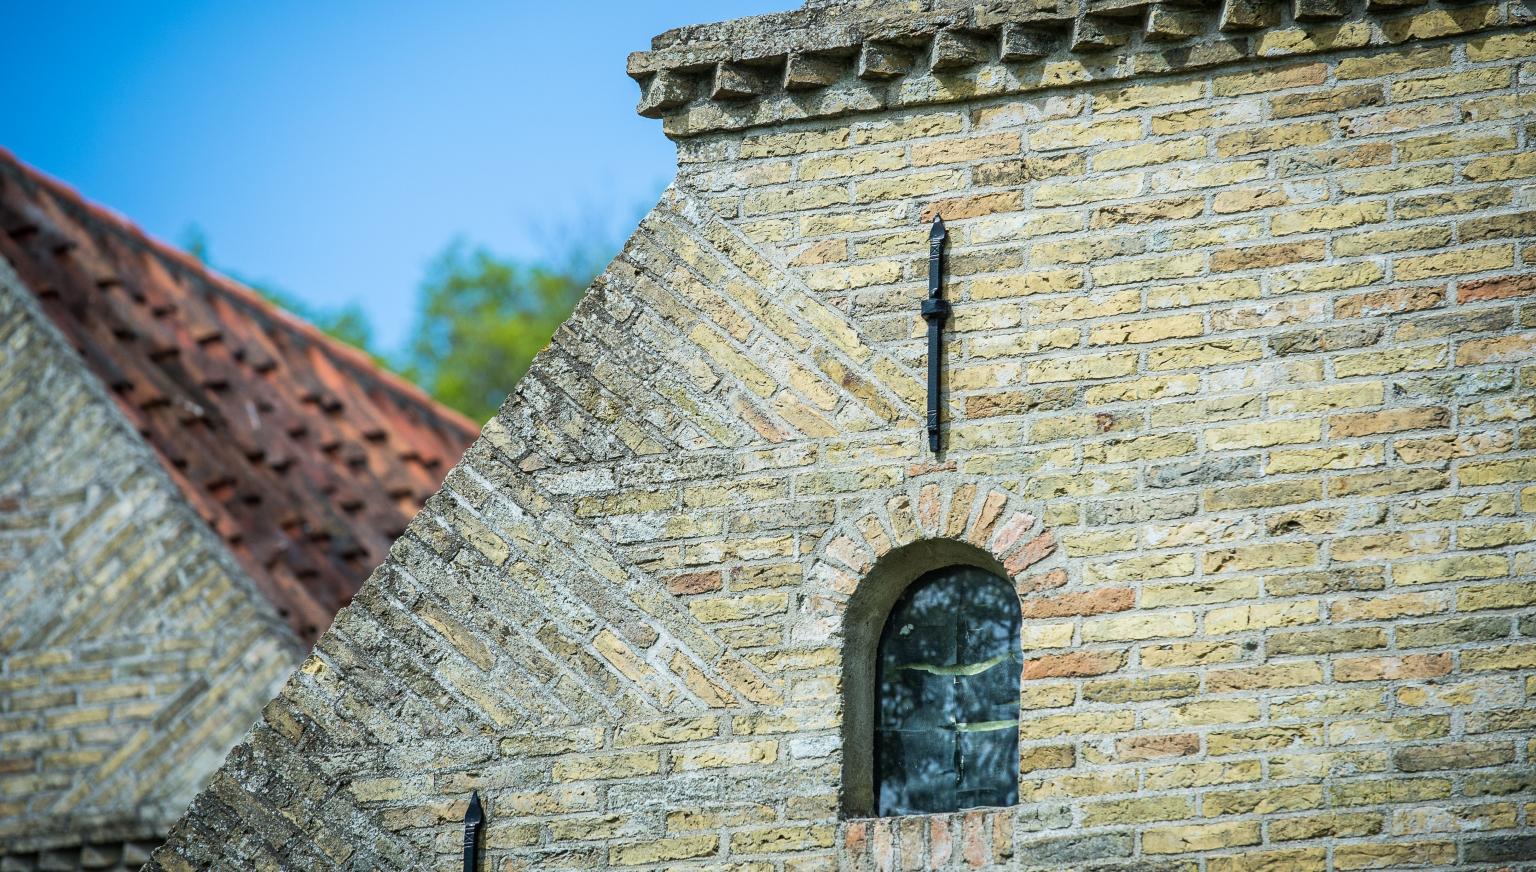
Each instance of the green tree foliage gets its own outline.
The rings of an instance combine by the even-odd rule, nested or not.
[[[487,420],[578,300],[596,271],[589,256],[574,256],[559,267],[522,264],[496,257],[485,249],[456,240],[431,263],[421,289],[417,324],[404,354],[401,371],[442,402],[478,421]]]
[[[418,310],[414,326],[402,348],[393,354],[375,347],[373,329],[364,311],[356,303],[338,308],[316,308],[279,288],[225,273],[260,292],[266,299],[310,321],[331,336],[368,352],[381,364],[416,382],[436,399],[479,422],[488,420],[576,303],[587,286],[618,247],[613,228],[624,213],[590,211],[578,223],[545,233],[539,250],[553,253],[547,261],[528,263],[497,256],[485,248],[455,239],[430,263],[418,293]],[[183,234],[183,248],[208,264],[208,239],[195,225]]]

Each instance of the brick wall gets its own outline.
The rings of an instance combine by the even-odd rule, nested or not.
[[[156,856],[154,867],[453,867],[470,790],[486,796],[488,867],[499,870],[621,867],[792,870],[927,868],[1244,869],[1495,868],[1536,858],[1533,694],[1536,690],[1536,161],[1532,138],[1534,33],[1507,5],[1409,8],[1380,23],[1271,30],[1252,53],[1126,78],[1122,64],[1053,59],[1038,79],[983,66],[956,79],[914,71],[889,93],[927,95],[892,109],[813,96],[730,109],[666,96],[680,175],[475,445]],[[1017,583],[1025,616],[1019,807],[877,821],[842,819],[844,642],[870,578],[927,570],[936,555],[1002,566]],[[927,221],[937,211],[950,226],[945,453],[928,456],[922,432]]]
[[[214,536],[196,517],[154,457],[4,261],[0,259],[0,870],[139,868],[298,657],[296,642]]]

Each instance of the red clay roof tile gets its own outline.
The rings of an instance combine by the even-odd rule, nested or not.
[[[154,449],[195,510],[213,528],[303,639],[311,643],[354,594],[417,509],[478,434],[472,422],[375,364],[366,354],[336,341],[185,254],[150,238],[133,225],[0,150],[0,250]]]

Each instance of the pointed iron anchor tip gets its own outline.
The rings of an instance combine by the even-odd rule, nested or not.
[[[473,791],[471,802],[467,810],[465,818],[465,823],[478,824],[484,821],[484,817],[483,807],[477,791]]]
[[[936,238],[942,237],[946,235],[945,225],[941,216],[936,214],[932,224],[931,237]]]

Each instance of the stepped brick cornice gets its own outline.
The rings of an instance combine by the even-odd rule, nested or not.
[[[640,84],[639,114],[664,120],[665,131],[673,139],[808,119],[965,100],[1207,68],[1257,58],[1282,58],[1318,52],[1370,48],[1533,23],[1536,13],[1519,2],[1474,3],[1420,0],[1030,0],[978,3],[949,0],[864,0],[811,3],[798,10],[672,30],[655,37],[651,51],[630,54],[627,71]]]

